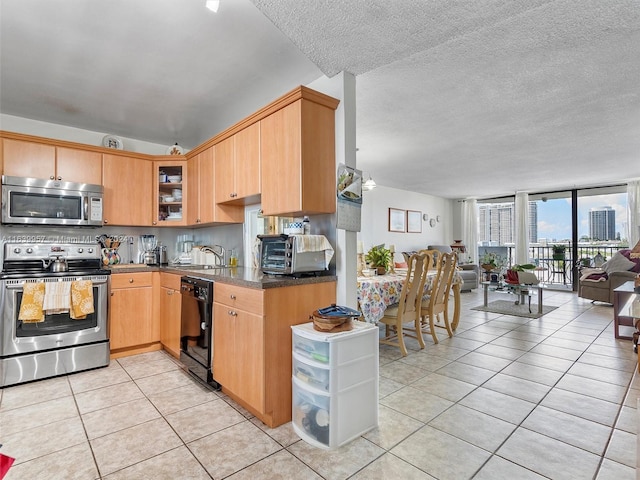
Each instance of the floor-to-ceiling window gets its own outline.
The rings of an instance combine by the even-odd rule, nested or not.
[[[613,186],[535,193],[529,194],[529,259],[537,266],[536,274],[543,283],[555,288],[577,289],[580,268],[584,266],[598,266],[612,256],[618,250],[628,246],[626,221],[627,197],[625,184]],[[513,264],[514,252],[515,212],[513,196],[478,201],[479,218],[478,247],[479,258],[488,251],[504,257],[505,266]]]

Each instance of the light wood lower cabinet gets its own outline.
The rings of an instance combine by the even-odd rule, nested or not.
[[[111,276],[111,292],[109,306],[109,332],[112,357],[127,355],[144,351],[160,349],[160,325],[157,314],[158,310],[157,294],[154,293],[154,284],[157,284],[158,272],[141,272],[139,273],[129,273],[115,274]]]
[[[160,340],[164,349],[169,353],[176,358],[180,357],[181,308],[180,275],[163,273],[160,273]]]
[[[214,288],[214,343],[213,376],[222,386],[224,392],[255,415],[268,426],[275,427],[291,420],[291,325],[309,322],[309,315],[315,310],[336,302],[335,282],[330,282],[260,290],[247,288],[218,282]]]

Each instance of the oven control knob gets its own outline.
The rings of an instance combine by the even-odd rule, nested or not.
[[[21,251],[22,250],[18,247],[16,247],[15,249],[14,247],[14,252],[15,254],[19,254]]]
[[[89,248],[88,247],[87,252],[91,254],[92,252],[93,254],[93,248]]]
[[[83,253],[83,248],[78,248],[78,253]]]
[[[292,253],[291,252],[287,252],[286,255],[289,259],[290,258],[292,257]]]
[[[26,250],[26,253],[29,254],[33,253],[33,249],[32,247],[28,247]]]
[[[201,322],[201,330],[206,330],[206,324],[205,322]]]
[[[291,267],[291,262],[287,261],[286,264],[287,267]]]

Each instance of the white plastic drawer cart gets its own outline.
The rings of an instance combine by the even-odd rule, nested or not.
[[[376,325],[353,320],[353,329],[345,332],[325,333],[314,330],[313,323],[292,326],[293,357],[292,362],[293,397],[292,402],[292,424],[295,432],[308,443],[321,448],[335,448],[345,444],[378,425],[378,329]]]

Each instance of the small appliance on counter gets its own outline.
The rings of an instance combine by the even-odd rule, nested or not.
[[[317,274],[327,270],[334,251],[327,239],[322,235],[257,235],[261,242],[260,267],[263,273],[279,275],[288,275],[295,276]]]
[[[156,247],[157,249],[157,240],[155,235],[141,235],[140,238],[141,261],[139,262],[148,265],[157,265],[158,263]]]

